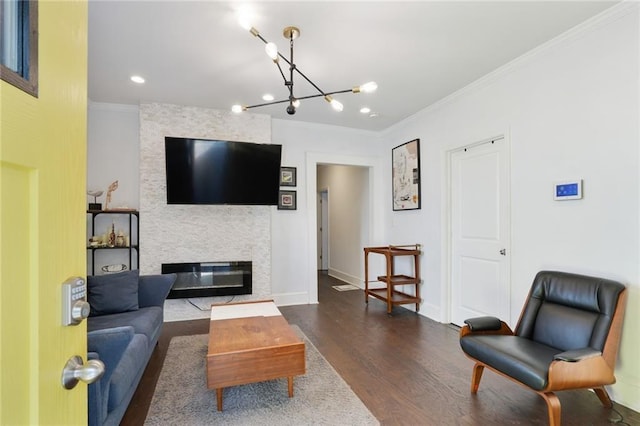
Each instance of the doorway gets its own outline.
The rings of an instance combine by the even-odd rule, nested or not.
[[[337,165],[365,167],[368,172],[367,188],[368,198],[365,209],[369,215],[366,228],[362,231],[368,245],[370,241],[377,241],[381,240],[380,234],[384,227],[382,214],[373,207],[382,205],[386,194],[382,191],[374,191],[374,188],[383,188],[382,177],[382,168],[379,158],[375,157],[352,156],[335,153],[318,153],[308,152],[305,165],[306,173],[306,195],[306,208],[309,213],[317,210],[318,179],[317,174],[318,166],[327,165]],[[306,283],[308,283],[307,292],[308,303],[318,303],[318,275],[317,271],[318,259],[318,214],[308,214],[308,220],[309,250],[308,250]],[[357,264],[363,270],[364,261],[359,248]],[[333,195],[336,189],[331,187],[330,192],[332,199],[329,205],[333,205]],[[332,236],[328,243],[329,248],[337,232],[331,232]],[[356,273],[358,282],[362,280],[363,273]],[[330,256],[335,258],[336,254],[331,252]],[[331,263],[327,266],[331,270]],[[327,187],[321,184],[321,188]]]
[[[320,208],[317,222],[318,226],[318,257],[324,256],[319,269],[326,269],[329,275],[351,285],[362,287],[363,279],[363,247],[369,245],[369,224],[370,216],[369,203],[370,193],[369,176],[370,172],[368,167],[355,166],[351,165],[322,164],[317,166],[317,197]]]
[[[329,200],[328,189],[322,189],[317,193],[318,206],[317,210],[318,218],[317,222],[318,226],[317,240],[318,246],[318,259],[317,268],[321,271],[327,271],[329,266]]]
[[[509,213],[509,160],[507,143],[504,137],[498,137],[462,148],[451,152],[449,157],[450,241],[450,321],[457,325],[463,325],[464,320],[471,317],[488,315],[506,319],[510,318],[509,241],[510,222]]]

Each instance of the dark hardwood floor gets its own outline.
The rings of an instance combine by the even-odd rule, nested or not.
[[[469,392],[472,365],[459,348],[457,327],[438,323],[397,306],[391,316],[387,315],[385,304],[373,298],[365,305],[363,291],[336,291],[330,286],[345,284],[321,273],[319,277],[319,304],[281,307],[281,311],[290,324],[297,324],[383,425],[547,425],[546,404],[536,394],[489,371],[485,371],[477,396]],[[201,320],[165,323],[161,338],[121,425],[141,425],[144,421],[170,340],[173,336],[208,333],[208,320]],[[622,425],[640,425],[640,413],[616,404],[613,410],[604,408],[592,391],[558,392],[562,405],[562,425],[568,426],[605,425],[616,423]],[[212,391],[212,409],[215,409],[215,393]]]

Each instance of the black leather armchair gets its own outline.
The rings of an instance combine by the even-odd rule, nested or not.
[[[627,292],[623,284],[614,281],[563,272],[543,271],[537,273],[514,333],[505,322],[493,317],[474,318],[465,321],[466,325],[460,331],[460,345],[465,354],[475,362],[472,375],[471,392],[476,394],[485,367],[538,393],[547,403],[550,426],[559,426],[561,422],[561,405],[554,391],[592,388],[604,406],[611,407],[612,403],[604,386],[615,383],[614,370],[620,338]]]

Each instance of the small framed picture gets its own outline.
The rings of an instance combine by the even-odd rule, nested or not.
[[[296,182],[296,167],[281,167],[280,174],[280,186],[291,186],[295,187],[297,183]]]
[[[286,190],[280,190],[279,193],[278,206],[278,210],[296,210],[296,203],[297,205],[296,196],[296,191]]]

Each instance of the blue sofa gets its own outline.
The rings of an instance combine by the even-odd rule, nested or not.
[[[88,359],[99,359],[103,361],[106,368],[103,376],[88,387],[88,422],[89,426],[106,425],[118,425],[124,415],[136,389],[160,335],[163,323],[163,308],[164,302],[176,278],[176,274],[138,276],[138,270],[121,273],[88,277],[88,301],[91,306],[91,312],[87,325]]]

